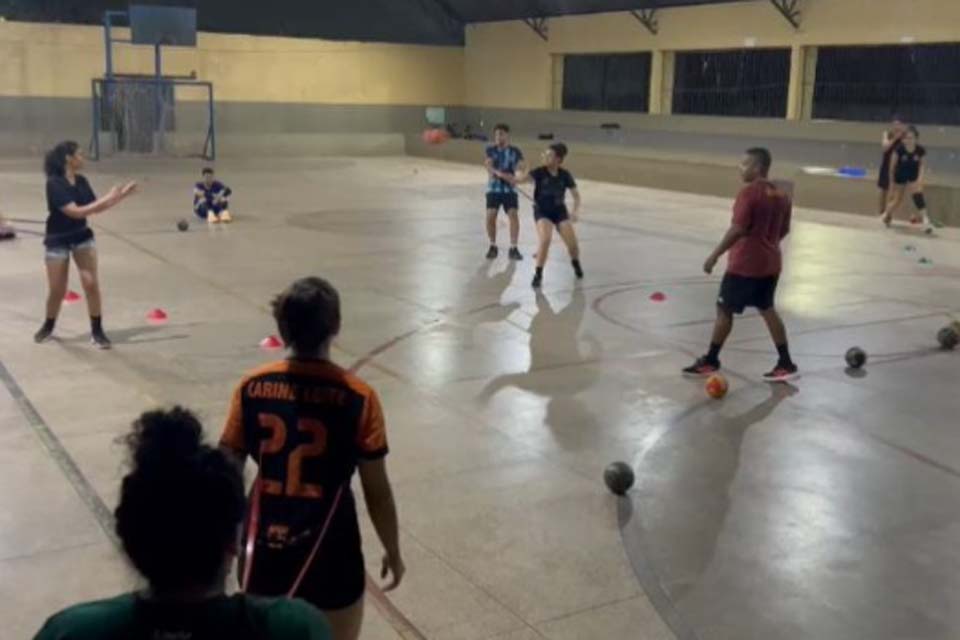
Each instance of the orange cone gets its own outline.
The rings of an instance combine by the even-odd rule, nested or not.
[[[167,313],[163,310],[159,308],[156,308],[147,313],[147,320],[152,323],[159,324],[165,323],[168,319]]]
[[[284,344],[278,337],[274,335],[270,335],[262,340],[259,345],[262,349],[269,350],[276,350],[284,348]]]

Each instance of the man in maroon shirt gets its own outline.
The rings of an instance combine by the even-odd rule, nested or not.
[[[756,307],[766,323],[780,357],[774,369],[763,375],[765,381],[782,382],[798,377],[798,369],[790,357],[785,326],[774,307],[775,294],[782,265],[780,242],[789,233],[792,205],[789,195],[767,178],[772,162],[770,151],[761,147],[747,150],[740,167],[742,177],[745,184],[735,202],[732,224],[717,247],[704,263],[704,272],[711,274],[720,256],[729,251],[727,271],[723,279],[717,301],[717,319],[708,353],[682,372],[689,376],[708,376],[720,370],[719,353],[733,326],[733,315],[742,313],[746,307]]]

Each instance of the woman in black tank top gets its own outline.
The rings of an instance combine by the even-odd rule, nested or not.
[[[924,193],[923,194],[926,149],[918,143],[919,133],[916,127],[911,125],[907,129],[901,143],[893,148],[888,175],[891,191],[891,196],[881,217],[882,222],[889,227],[892,221],[894,212],[902,204],[905,194],[909,192],[916,208],[921,215],[925,233],[932,234],[934,226],[928,213]]]

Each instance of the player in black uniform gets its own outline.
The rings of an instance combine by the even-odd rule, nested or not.
[[[562,165],[569,149],[562,143],[557,143],[550,146],[543,154],[543,165],[529,172],[514,176],[497,171],[497,176],[514,184],[533,181],[535,185],[534,200],[534,216],[538,231],[539,241],[535,274],[532,283],[533,288],[540,288],[542,284],[543,271],[548,255],[554,228],[556,228],[567,247],[576,277],[581,280],[584,275],[579,259],[579,247],[573,223],[578,221],[581,199],[574,177]],[[573,197],[573,210],[568,212],[565,195],[568,189]]]
[[[896,147],[892,157],[889,175],[893,193],[882,216],[883,223],[889,227],[892,221],[893,213],[900,205],[906,192],[910,193],[917,210],[921,213],[925,232],[929,234],[933,232],[934,226],[928,212],[923,191],[926,149],[918,144],[919,133],[916,127],[911,125],[907,129],[901,144]]]
[[[884,131],[882,139],[882,159],[878,177],[878,187],[880,191],[879,213],[883,214],[886,210],[890,193],[890,168],[892,157],[897,150],[902,144],[902,140],[906,132],[906,125],[899,116],[895,116],[892,121],[890,129]]]

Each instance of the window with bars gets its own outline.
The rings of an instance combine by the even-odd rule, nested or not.
[[[813,118],[861,121],[888,121],[893,114],[902,114],[905,119],[917,123],[960,125],[960,44],[932,44],[928,45],[849,47],[821,47],[818,53],[813,105]]]
[[[644,53],[601,55],[568,55],[564,56],[562,103],[562,109],[577,110],[633,112],[647,113],[649,108],[649,92],[652,54]]]
[[[790,69],[790,49],[744,49],[727,51],[679,52],[675,54],[675,71],[673,93],[673,113],[730,116],[782,118],[786,116]]]

